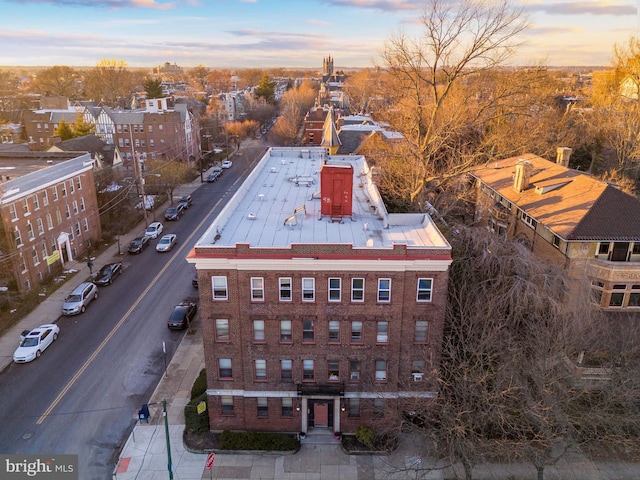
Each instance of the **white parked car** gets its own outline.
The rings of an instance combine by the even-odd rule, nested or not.
[[[47,347],[53,343],[57,338],[60,330],[58,326],[54,324],[44,324],[32,330],[27,334],[24,334],[19,346],[15,351],[13,357],[14,362],[19,363],[26,363],[38,358]]]
[[[144,234],[145,236],[156,239],[163,231],[163,225],[159,222],[152,222],[147,228]]]
[[[175,234],[167,234],[162,237],[156,246],[156,251],[161,252],[166,252],[170,251],[177,242],[177,238]]]
[[[227,169],[232,167],[233,163],[233,162],[229,160],[226,160],[222,162],[221,166],[223,169]]]

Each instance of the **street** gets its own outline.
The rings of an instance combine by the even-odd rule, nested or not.
[[[233,156],[234,164],[216,183],[200,185],[192,194],[194,203],[179,221],[164,223],[166,233],[177,233],[178,242],[171,252],[155,253],[156,239],[139,255],[124,254],[118,257],[123,263],[123,274],[109,286],[99,288],[99,298],[90,304],[85,313],[77,316],[39,319],[40,323],[57,322],[61,331],[58,340],[36,361],[25,364],[13,364],[0,375],[0,451],[4,453],[54,453],[79,455],[79,479],[110,479],[121,447],[137,420],[137,411],[150,396],[186,331],[168,331],[166,321],[174,306],[182,300],[197,298],[197,291],[191,285],[194,269],[183,259],[249,172],[251,162],[264,151],[264,147],[249,148],[242,156]],[[71,289],[83,279],[75,278],[61,288]],[[163,209],[155,212],[157,219],[162,221]],[[163,341],[166,346],[166,359],[163,350]],[[126,252],[126,245],[121,245],[122,252]],[[102,266],[96,263],[94,271]]]

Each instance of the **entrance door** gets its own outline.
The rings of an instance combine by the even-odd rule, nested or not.
[[[315,427],[328,427],[328,404],[325,402],[321,403],[315,403],[314,407],[315,421]]]

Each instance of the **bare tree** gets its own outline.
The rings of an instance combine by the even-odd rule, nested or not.
[[[391,78],[394,93],[393,104],[397,107],[390,111],[389,120],[395,128],[403,133],[413,148],[413,153],[424,164],[425,172],[433,173],[435,157],[459,132],[474,127],[469,120],[467,99],[471,99],[475,92],[466,91],[463,87],[464,81],[480,73],[499,66],[513,53],[517,44],[516,37],[528,25],[520,9],[511,7],[507,0],[501,0],[495,4],[467,0],[454,4],[447,3],[441,0],[430,0],[421,18],[424,29],[424,38],[412,39],[401,33],[394,36],[387,43],[382,53],[383,67]],[[423,189],[422,185],[414,193],[414,197]]]
[[[57,65],[44,70],[37,75],[33,89],[39,93],[45,95],[53,95],[67,97],[73,99],[78,95],[79,91],[78,84],[79,76],[77,71],[70,67]]]
[[[95,67],[86,74],[85,81],[85,90],[88,97],[96,100],[100,100],[105,102],[112,107],[123,106],[127,105],[129,99],[135,88],[136,79],[130,70],[128,70],[126,61],[114,59],[101,59]]]

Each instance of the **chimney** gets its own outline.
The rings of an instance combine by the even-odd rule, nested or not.
[[[516,169],[514,179],[514,183],[513,188],[517,193],[521,193],[529,187],[529,180],[530,174],[532,167],[531,163],[527,160],[519,159],[516,165]]]
[[[572,152],[572,149],[567,147],[558,147],[557,150],[556,163],[564,167],[568,168],[569,164],[569,160]]]

